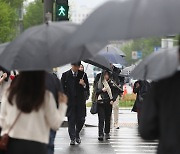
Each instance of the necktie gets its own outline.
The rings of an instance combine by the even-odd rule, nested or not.
[[[76,71],[73,75],[73,77],[77,77],[77,73]]]

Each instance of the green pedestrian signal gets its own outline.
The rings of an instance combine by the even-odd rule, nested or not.
[[[56,1],[56,21],[69,20],[68,15],[69,10],[68,1],[66,0],[67,1],[63,0],[58,0],[60,1]]]
[[[66,11],[64,7],[62,6],[58,9],[59,13],[58,16],[65,16],[66,15],[65,12],[66,14],[65,10]]]

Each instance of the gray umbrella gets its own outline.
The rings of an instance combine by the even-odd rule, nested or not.
[[[121,71],[120,76],[129,76],[131,72],[135,69],[136,65],[133,65],[126,67]]]
[[[1,44],[0,45],[0,56],[2,54],[4,50],[7,46],[9,43],[9,42]]]
[[[44,70],[63,65],[69,63],[74,62],[85,59],[91,57],[100,50],[103,46],[99,44],[90,44],[83,45],[73,48],[65,49],[66,44],[68,45],[67,39],[66,39],[68,35],[75,31],[78,26],[69,22],[50,22],[50,23],[37,26],[30,28],[24,32],[11,43],[8,45],[0,57],[0,65],[8,70]]]
[[[173,74],[177,69],[179,65],[179,56],[178,49],[176,48],[171,48],[173,49],[169,49],[158,51],[153,53],[145,59],[138,64],[135,69],[134,69],[130,75],[131,76],[135,79],[140,79],[145,80],[143,79],[157,80],[167,77]]]
[[[71,46],[75,46],[79,44],[90,42],[101,42],[111,40],[121,40],[137,38],[144,37],[159,36],[180,33],[180,22],[179,18],[180,10],[179,8],[180,4],[180,0],[124,0],[122,1],[111,1],[106,3],[95,10],[88,18],[77,30],[70,39],[71,41]]]
[[[37,26],[30,28],[24,32],[8,45],[0,57],[0,65],[8,70],[42,70],[52,68],[56,66],[58,60],[62,60],[58,57],[62,56],[59,50],[59,56],[57,53],[56,56],[57,56],[55,60],[54,56],[54,51],[52,50],[55,40],[59,40],[60,44],[64,41],[67,35],[71,33],[75,30],[77,26],[75,24],[64,22],[54,23],[50,23]],[[61,50],[62,48],[63,47],[59,48]]]

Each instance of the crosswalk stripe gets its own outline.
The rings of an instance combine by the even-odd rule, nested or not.
[[[109,142],[112,144],[120,144],[127,145],[125,144],[130,145],[138,145],[136,144],[141,145],[153,146],[157,146],[158,144],[159,143],[155,143],[151,142],[153,143],[148,143],[144,142],[134,143],[133,141],[131,142]]]
[[[116,148],[121,148],[126,147],[126,148],[130,147],[128,148],[134,147],[147,148],[147,147],[150,148],[146,145],[138,145],[140,144],[135,145],[131,144],[133,145],[123,144],[121,145],[114,145],[111,147]],[[151,147],[153,147],[152,145]],[[156,149],[156,146],[155,147]]]
[[[126,145],[122,144],[124,145],[112,146],[114,148],[148,148],[150,147],[143,145],[145,146],[139,145]],[[151,149],[156,149],[156,147],[152,147],[151,145]]]
[[[155,154],[157,149],[158,143],[158,141],[151,141],[147,142],[140,138],[138,133],[137,131],[137,127],[136,129],[124,128],[126,129],[121,129],[117,131],[117,130],[112,131],[111,135],[111,139],[109,140],[112,148],[113,148],[116,154],[147,154],[145,153],[151,154]]]

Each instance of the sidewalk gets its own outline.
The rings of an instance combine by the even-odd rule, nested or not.
[[[135,112],[131,112],[131,109],[129,108],[120,108],[119,113],[119,121],[120,127],[128,127],[137,126],[137,114]],[[98,125],[98,116],[97,114],[93,115],[90,112],[90,107],[87,107],[87,115],[85,125],[89,127],[97,127]],[[64,122],[65,120],[65,122],[63,126],[67,127],[67,118],[65,118]]]
[[[136,113],[132,112],[131,113],[131,109],[125,108],[120,108],[119,113],[119,120],[120,126],[126,126],[137,125],[137,118]],[[87,108],[87,114],[86,121],[86,125],[91,126],[98,126],[98,116],[97,114],[93,115],[90,112],[90,108]]]

